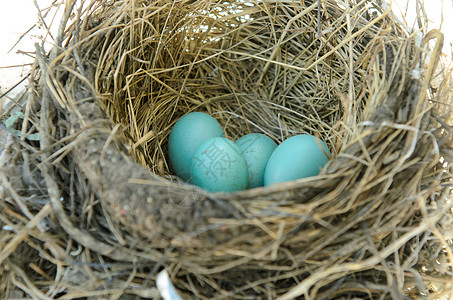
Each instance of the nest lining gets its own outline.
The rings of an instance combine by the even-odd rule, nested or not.
[[[350,45],[354,49],[351,53],[339,51],[329,55],[344,39],[348,32],[345,24],[338,25],[341,13],[332,2],[327,3],[328,8],[321,16],[326,34],[317,40],[315,3],[307,7],[283,2],[262,4],[227,3],[196,3],[195,8],[168,8],[168,14],[153,17],[153,24],[128,21],[120,28],[115,29],[105,40],[104,51],[100,54],[96,77],[97,88],[104,96],[107,111],[114,121],[128,126],[127,133],[133,156],[142,164],[149,167],[154,173],[162,175],[171,173],[165,156],[168,134],[175,121],[185,113],[196,110],[205,111],[215,116],[225,128],[228,137],[234,139],[249,132],[264,132],[278,142],[289,136],[300,133],[315,134],[330,144],[335,153],[345,142],[337,132],[345,107],[339,98],[348,91],[358,95],[352,109],[355,113],[347,122],[351,124],[359,121],[364,99],[368,93],[364,87],[363,76],[367,76],[366,63],[379,51],[371,40],[378,26],[359,34]],[[369,20],[362,16],[355,21],[358,28],[369,26]],[[354,64],[349,66],[349,54],[353,56]],[[138,45],[130,45],[129,41],[141,41]],[[352,67],[352,74],[346,74],[347,69]],[[358,12],[365,8],[357,7]]]
[[[448,292],[451,276],[449,235],[451,219],[449,152],[451,148],[451,78],[446,67],[439,75],[443,80],[436,88],[432,85],[440,35],[425,35],[437,42],[432,53],[416,45],[413,38],[378,2],[362,1],[348,8],[342,1],[323,1],[319,16],[316,2],[306,1],[299,3],[279,1],[249,2],[188,1],[172,2],[160,1],[84,1],[80,7],[68,5],[57,45],[48,56],[39,47],[33,77],[35,86],[27,101],[28,121],[36,124],[42,137],[39,145],[8,137],[3,154],[18,166],[1,161],[3,192],[1,223],[17,227],[17,238],[2,230],[5,246],[0,253],[4,273],[0,285],[5,294],[14,287],[38,298],[58,295],[71,299],[76,297],[136,295],[143,298],[156,297],[155,276],[160,269],[167,268],[178,290],[188,297],[207,298],[300,297],[320,299],[366,297],[401,297]],[[278,141],[297,133],[319,134],[336,154],[318,177],[230,194],[210,194],[173,179],[166,162],[166,141],[172,125],[183,114],[197,109],[215,115],[232,139],[249,132],[264,132]],[[19,253],[40,253],[35,263],[11,254],[11,249],[19,249]],[[24,202],[21,195],[48,200]],[[140,167],[131,157],[150,170]],[[65,26],[73,13],[73,22]]]

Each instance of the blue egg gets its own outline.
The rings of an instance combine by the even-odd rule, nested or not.
[[[223,130],[219,123],[211,116],[205,113],[199,112],[193,112],[185,115],[177,121],[172,130],[169,137],[169,143],[168,148],[170,163],[174,173],[182,179],[188,181],[190,177],[189,168],[191,159],[196,149],[205,141],[213,137],[224,137],[225,135]]]
[[[237,145],[230,140],[222,137],[214,137],[203,142],[197,149],[193,155],[190,166],[190,182],[210,192],[232,192],[246,189],[248,184],[248,169],[246,160],[244,155]]]
[[[291,137],[282,142],[274,151],[268,161],[264,176],[264,185],[267,186],[277,183],[290,181],[302,178],[318,175],[322,167],[323,167],[330,157],[330,153],[328,147],[319,139],[311,135],[304,134]]]
[[[247,162],[249,174],[249,181],[248,188],[253,188],[263,186],[264,178],[264,172],[268,161],[271,155],[278,145],[269,137],[263,134],[256,133],[252,133],[242,137],[236,141],[236,145],[241,149],[245,156]]]

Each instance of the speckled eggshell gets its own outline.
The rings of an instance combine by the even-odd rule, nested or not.
[[[318,175],[321,169],[329,159],[330,155],[328,147],[319,139],[311,135],[304,134],[291,137],[282,142],[274,151],[268,161],[265,172],[264,179],[264,185],[267,186],[277,183],[290,181],[308,177]]]
[[[174,173],[182,179],[188,181],[190,177],[189,168],[191,159],[196,149],[205,141],[213,137],[224,137],[225,135],[223,129],[216,119],[209,115],[201,112],[192,112],[181,117],[175,124],[171,131],[169,138],[169,143],[168,148],[170,163]]]
[[[253,188],[263,186],[264,180],[264,172],[268,161],[271,155],[278,145],[269,137],[263,134],[256,133],[252,133],[244,136],[237,140],[236,143],[243,152],[247,162],[249,174],[249,181],[248,188]]]
[[[246,189],[248,182],[248,169],[246,160],[244,155],[237,145],[230,140],[222,137],[214,137],[203,142],[196,150],[192,158],[190,166],[190,182],[193,184],[205,189],[210,192],[232,192]]]

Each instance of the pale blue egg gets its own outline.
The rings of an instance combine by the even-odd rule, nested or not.
[[[252,133],[244,136],[237,140],[236,143],[244,154],[248,165],[249,177],[249,181],[248,188],[253,188],[263,186],[264,178],[264,172],[268,161],[271,155],[278,145],[269,137],[263,134],[256,133]]]
[[[191,183],[205,189],[210,192],[230,192],[243,190],[247,188],[248,182],[248,169],[246,160],[244,155],[237,145],[230,140],[222,137],[214,137],[207,140],[200,145],[195,152],[191,160],[190,169]]]
[[[224,137],[225,135],[223,129],[216,119],[206,113],[198,112],[192,112],[180,118],[173,127],[169,137],[169,143],[168,148],[170,163],[174,173],[182,179],[188,181],[190,177],[189,168],[191,159],[196,149],[205,141],[213,137]]]
[[[322,167],[323,167],[330,157],[330,153],[328,147],[319,139],[311,135],[304,134],[291,137],[282,142],[274,151],[268,161],[265,172],[264,179],[264,185],[268,186],[274,183],[285,182],[307,177],[318,175]]]

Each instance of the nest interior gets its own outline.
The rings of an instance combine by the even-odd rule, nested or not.
[[[131,148],[133,157],[156,174],[163,175],[171,174],[165,154],[168,134],[175,121],[189,111],[205,111],[216,117],[225,129],[228,137],[234,139],[249,132],[263,132],[279,142],[289,136],[302,133],[315,134],[330,144],[335,151],[348,139],[342,132],[340,122],[354,124],[360,119],[365,97],[374,92],[366,88],[365,76],[370,76],[367,66],[383,45],[377,45],[380,19],[372,20],[375,26],[368,29],[373,9],[364,4],[355,7],[360,16],[353,20],[355,26],[344,23],[345,13],[335,2],[324,3],[324,12],[318,17],[317,3],[299,4],[278,1],[259,3],[239,2],[183,2],[165,6],[144,23],[153,5],[138,7],[134,17],[125,15],[124,25],[113,29],[102,40],[102,48],[96,44],[98,53],[94,88],[101,93],[108,115],[116,122],[126,126],[125,139]],[[351,109],[341,101],[340,96],[352,92]],[[391,36],[403,35],[401,27],[394,26]],[[383,82],[391,82],[392,74],[386,74]],[[335,51],[346,45],[353,51]],[[345,116],[344,109],[356,112],[351,116]],[[347,44],[344,38],[349,35],[355,35]],[[393,64],[381,57],[381,64]],[[121,8],[112,19],[121,17]],[[318,22],[327,23],[321,29]],[[101,22],[103,28],[108,26]]]
[[[397,298],[445,295],[452,291],[451,248],[452,228],[451,177],[451,74],[440,53],[443,38],[439,31],[411,30],[395,18],[385,2],[377,1],[145,1],[95,1],[67,2],[60,30],[49,53],[37,44],[36,61],[30,75],[30,87],[13,109],[25,112],[15,135],[2,129],[1,179],[2,183],[0,253],[0,291],[7,296],[25,295],[43,299],[158,297],[156,275],[165,268],[180,294],[188,298],[253,298],[310,299]],[[333,155],[319,176],[240,192],[211,194],[180,181],[171,174],[166,155],[167,139],[173,124],[185,113],[202,110],[216,117],[232,140],[251,132],[262,132],[279,142],[292,135],[304,133],[314,134],[326,142]],[[40,141],[27,140],[27,135],[39,132]]]

